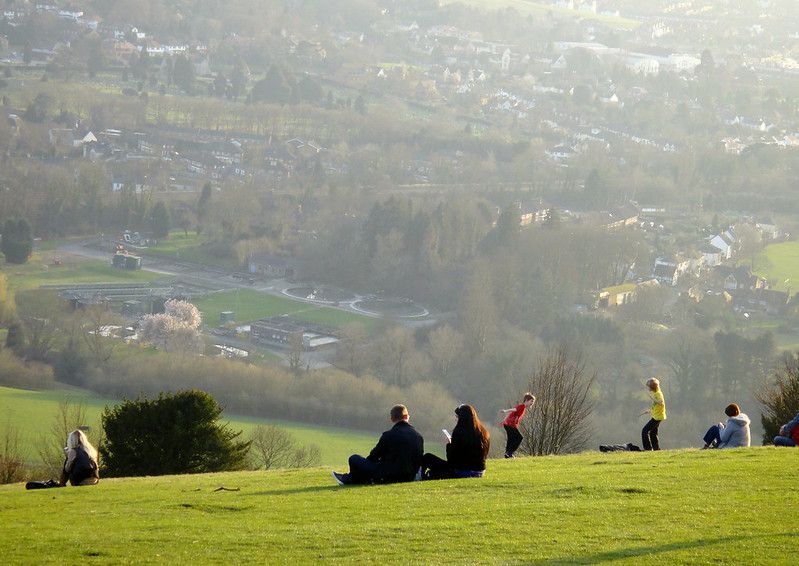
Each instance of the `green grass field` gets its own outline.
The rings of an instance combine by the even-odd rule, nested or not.
[[[87,563],[106,564],[311,564],[325,562],[340,564],[584,564],[796,564],[799,536],[794,523],[799,515],[799,492],[796,488],[797,451],[791,449],[755,448],[719,451],[665,451],[657,453],[589,453],[573,456],[491,460],[485,478],[364,487],[335,486],[327,468],[283,471],[101,480],[99,486],[25,492],[20,484],[0,487],[1,554],[7,564]],[[221,487],[238,491],[214,491]]]
[[[187,234],[182,231],[172,231],[168,239],[159,241],[158,246],[149,248],[145,251],[146,255],[150,255],[213,266],[228,269],[236,269],[240,267],[232,257],[219,257],[208,252],[207,248],[208,238],[204,235],[198,235],[192,231]]]
[[[755,259],[755,273],[769,281],[774,289],[795,291],[799,289],[799,241],[790,241],[768,245]],[[742,260],[738,262],[748,266],[749,260]]]
[[[38,437],[48,433],[58,412],[59,402],[68,398],[72,403],[85,405],[88,426],[99,426],[101,412],[106,405],[114,405],[115,401],[101,398],[85,391],[77,390],[33,391],[0,387],[0,431],[8,423],[12,423],[23,437],[25,453],[28,458],[34,458],[35,454],[34,442]],[[233,430],[243,430],[246,437],[258,424],[271,424],[279,426],[289,431],[300,445],[316,444],[320,450],[320,462],[326,466],[346,462],[349,455],[356,451],[369,451],[376,441],[376,435],[368,433],[330,427],[326,427],[269,419],[263,419],[234,415],[224,415]]]
[[[271,295],[251,289],[239,289],[210,294],[196,300],[195,304],[202,312],[205,323],[211,326],[219,325],[219,316],[222,311],[234,310],[237,322],[247,322],[266,317],[287,314],[293,317],[312,322],[334,326],[339,326],[352,322],[361,322],[369,332],[375,329],[381,320],[359,315],[334,308],[317,306],[285,297]]]
[[[141,270],[132,271],[113,268],[110,263],[110,253],[108,262],[67,256],[63,257],[64,264],[59,266],[53,265],[53,257],[60,257],[58,253],[44,252],[34,254],[27,264],[21,265],[3,263],[0,267],[8,279],[10,288],[15,291],[34,289],[46,284],[107,283],[138,282],[145,282],[165,279],[164,275]]]

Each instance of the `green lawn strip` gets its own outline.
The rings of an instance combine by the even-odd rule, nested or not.
[[[23,449],[26,456],[35,460],[37,439],[48,434],[58,410],[59,403],[68,398],[73,404],[79,403],[85,405],[87,425],[94,427],[99,425],[101,413],[105,407],[115,405],[117,401],[102,398],[83,390],[28,391],[0,386],[0,431],[9,423],[19,431],[23,439]],[[288,430],[300,445],[316,444],[320,450],[321,463],[327,465],[340,465],[346,462],[349,455],[356,451],[368,451],[374,444],[377,437],[373,434],[332,427],[326,427],[273,419],[264,419],[235,415],[225,415],[229,419],[230,429],[243,431],[248,438],[253,428],[261,424],[272,424]]]
[[[783,290],[789,290],[793,293],[799,290],[799,241],[789,241],[769,245],[755,258],[755,273],[769,281],[774,289]],[[738,263],[746,266],[750,264],[749,260],[745,259]]]
[[[373,564],[540,564],[621,562],[631,564],[794,564],[799,546],[799,535],[791,523],[799,513],[799,492],[795,488],[796,455],[788,449],[753,448],[736,450],[598,454],[489,461],[487,477],[479,480],[455,480],[366,487],[338,487],[325,468],[301,470],[102,480],[97,487],[25,492],[20,484],[0,487],[0,520],[4,526],[0,549],[6,563],[166,563]],[[64,528],[64,514],[69,512],[69,528]],[[221,487],[239,491],[214,491]]]
[[[97,283],[149,282],[165,279],[165,275],[141,270],[127,270],[117,269],[111,266],[110,261],[106,262],[101,260],[67,259],[63,265],[59,266],[52,265],[49,254],[41,255],[35,253],[33,258],[26,264],[22,265],[2,264],[1,268],[8,278],[10,287],[15,291],[34,289],[44,285],[64,284]]]
[[[262,318],[286,314],[306,321],[337,326],[356,321],[363,323],[368,331],[375,329],[380,320],[329,307],[322,307],[285,297],[268,294],[251,289],[240,289],[209,294],[196,300],[195,304],[203,314],[203,321],[211,327],[219,324],[219,316],[222,311],[234,310],[236,322],[248,322]]]

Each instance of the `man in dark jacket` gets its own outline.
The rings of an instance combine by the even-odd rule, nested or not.
[[[353,484],[390,483],[411,481],[415,479],[421,465],[424,449],[423,438],[409,423],[409,414],[405,405],[396,405],[391,409],[390,416],[393,427],[382,434],[378,443],[366,458],[356,454],[349,458],[349,473],[344,474],[333,472],[333,476],[340,485]]]

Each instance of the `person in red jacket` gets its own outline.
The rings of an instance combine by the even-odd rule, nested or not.
[[[523,402],[510,409],[501,410],[500,412],[506,415],[502,423],[507,435],[507,440],[504,458],[512,458],[515,452],[522,442],[523,438],[518,429],[518,425],[526,410],[531,408],[535,403],[536,398],[529,392],[523,396]]]

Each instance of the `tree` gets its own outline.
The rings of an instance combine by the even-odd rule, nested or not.
[[[162,393],[155,399],[128,400],[112,408],[106,408],[101,416],[106,438],[100,448],[106,476],[134,476],[216,472],[244,469],[251,442],[237,440],[241,433],[230,430],[227,425],[218,422],[223,409],[210,394],[197,389],[175,393]]]
[[[0,326],[12,323],[15,320],[16,306],[13,293],[8,287],[6,275],[0,272]]]
[[[19,431],[9,420],[3,425],[3,431],[0,435],[0,484],[6,484],[19,482],[23,480],[24,465],[24,461],[21,449],[21,441]]]
[[[365,101],[362,95],[359,95],[355,100],[353,107],[355,111],[362,115],[366,115],[366,106]]]
[[[173,78],[174,84],[189,94],[193,94],[194,90],[195,76],[195,72],[193,64],[191,62],[185,55],[181,54],[176,57],[174,64]]]
[[[272,425],[260,425],[252,432],[251,452],[256,465],[260,469],[308,467],[318,464],[319,458],[319,448],[314,445],[307,447],[300,447],[288,431]]]
[[[33,243],[33,239],[31,227],[27,220],[22,219],[10,219],[5,222],[2,233],[2,242],[0,245],[0,251],[2,251],[8,263],[23,264],[27,262],[32,252]]]
[[[338,362],[343,365],[345,370],[359,377],[364,370],[365,362],[364,346],[366,342],[367,336],[365,328],[363,324],[359,322],[352,322],[341,327],[340,334],[340,341],[338,351]]]
[[[82,427],[87,430],[86,406],[81,403],[75,403],[68,398],[64,398],[59,403],[57,412],[48,431],[38,437],[36,444],[36,450],[43,466],[51,475],[57,476],[60,472],[64,462],[63,447],[68,435],[73,431]]]
[[[290,350],[288,356],[289,367],[294,375],[299,375],[302,371],[302,355],[304,347],[303,346],[303,335],[301,332],[297,332],[292,335],[290,342]]]
[[[529,417],[522,421],[522,427],[525,432],[525,440],[522,448],[524,452],[534,455],[544,455],[577,452],[584,446],[588,438],[589,420],[594,407],[589,395],[597,374],[588,374],[581,355],[570,356],[564,346],[557,349],[549,352],[539,363],[538,368],[529,380],[529,388],[537,397],[536,404]]]
[[[169,212],[165,204],[160,200],[152,209],[150,217],[150,227],[155,238],[160,239],[167,239],[169,235],[170,225],[171,220]]]
[[[763,444],[771,444],[774,437],[779,434],[780,427],[792,419],[799,411],[799,355],[795,354],[784,357],[782,366],[775,373],[771,382],[760,389],[756,394],[758,401],[762,404],[764,409],[761,415],[761,421],[764,431]]]
[[[198,235],[205,229],[207,220],[208,220],[211,208],[212,187],[210,183],[206,182],[203,186],[197,202],[197,233]]]
[[[292,92],[291,87],[283,71],[277,65],[272,65],[263,80],[256,82],[252,90],[252,98],[253,102],[271,102],[281,104],[289,103]]]
[[[226,95],[227,89],[227,85],[228,81],[222,72],[218,72],[216,76],[213,85],[213,94],[218,97],[222,97]]]
[[[201,315],[198,309],[192,304],[185,301],[171,300],[165,303],[165,312],[153,315],[147,315],[142,318],[140,326],[140,332],[141,340],[152,344],[168,352],[186,353],[199,351],[202,345],[200,330],[201,320]]]
[[[449,373],[454,362],[461,356],[464,345],[464,341],[463,336],[449,325],[446,324],[431,331],[429,338],[429,353],[433,361],[435,369],[442,378],[446,378]]]

